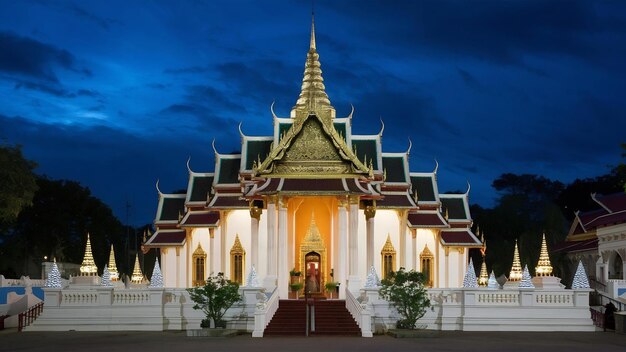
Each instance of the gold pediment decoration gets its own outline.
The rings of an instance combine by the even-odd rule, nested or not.
[[[326,111],[318,111],[311,113],[304,111],[298,111],[291,127],[272,150],[265,160],[254,170],[255,174],[260,176],[319,177],[340,177],[373,176],[373,170],[360,161],[335,129],[331,118]]]
[[[390,236],[388,233],[387,239],[382,249],[381,254],[390,253],[395,253],[396,251],[391,241]]]
[[[230,251],[230,253],[231,255],[236,254],[245,254],[245,251],[243,247],[237,234],[233,245]]]
[[[201,246],[201,245],[199,242],[198,245],[196,249],[195,250],[192,255],[195,256],[206,256],[206,253]]]
[[[312,216],[311,222],[304,238],[301,245],[301,249],[306,251],[322,249],[325,248],[324,245],[323,240],[320,234],[319,229],[316,224],[314,216]]]
[[[433,254],[428,247],[428,245],[425,245],[425,247],[421,253],[420,256],[422,258],[434,258],[434,256]]]

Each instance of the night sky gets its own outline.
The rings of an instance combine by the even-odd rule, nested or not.
[[[152,222],[157,204],[156,179],[165,193],[187,187],[187,157],[194,172],[213,172],[213,137],[220,153],[239,150],[238,122],[247,135],[271,135],[272,127],[271,102],[279,116],[287,117],[298,96],[309,42],[311,1],[0,1],[0,2],[0,143],[22,144],[25,155],[39,164],[36,172],[55,178],[77,180],[110,206],[122,221],[126,220],[125,202],[131,203],[129,222],[137,225]],[[340,117],[348,115],[354,104],[353,131],[358,134],[377,134],[384,119],[383,151],[406,152],[409,137],[413,143],[410,160],[412,171],[430,172],[439,160],[439,191],[465,191],[467,180],[473,185],[469,201],[491,207],[497,195],[490,185],[494,178],[505,172],[541,174],[564,182],[603,174],[620,161],[620,143],[626,143],[626,2],[526,1],[315,1],[317,45],[328,94]]]

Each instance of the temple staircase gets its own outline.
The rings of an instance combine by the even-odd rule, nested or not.
[[[361,336],[360,329],[346,308],[346,304],[345,300],[315,300],[315,304],[309,304],[312,309],[315,322],[315,331],[309,330],[309,335],[330,335]],[[311,329],[313,323],[307,326],[306,300],[279,300],[279,307],[274,316],[264,331],[264,336],[292,335],[305,336],[307,332],[307,328]]]

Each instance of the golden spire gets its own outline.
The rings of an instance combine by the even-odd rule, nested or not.
[[[522,276],[522,271],[519,254],[517,243],[517,239],[515,243],[514,255],[513,264],[508,280],[511,281],[517,281],[521,280]]]
[[[388,234],[386,241],[381,252],[382,253],[388,253],[395,252],[395,249],[392,243],[390,238],[390,234]]]
[[[111,280],[116,281],[119,279],[119,273],[116,266],[114,250],[114,248],[112,244],[109,258],[108,267],[108,268],[110,275]]]
[[[478,284],[481,286],[487,286],[488,282],[489,276],[487,272],[486,261],[484,256],[483,254],[483,259],[479,276],[478,280]]]
[[[314,17],[312,16],[310,47],[307,56],[301,90],[301,92],[295,106],[292,109],[292,117],[295,117],[295,110],[305,111],[307,113],[325,110],[330,110],[333,117],[335,112],[325,91],[325,87],[323,82],[321,66],[319,59],[319,55],[316,50],[316,46],[314,22]]]
[[[134,269],[131,278],[131,282],[136,283],[141,283],[143,280],[143,275],[141,271],[138,256],[138,254],[137,253],[134,267]]]
[[[89,232],[87,235],[87,239],[84,257],[80,269],[81,275],[86,276],[93,276],[97,275],[97,266],[96,266],[93,258],[91,246]]]
[[[541,249],[538,264],[535,271],[537,276],[551,276],[552,272],[552,268],[549,256],[548,254],[546,241],[544,232],[542,239]]]

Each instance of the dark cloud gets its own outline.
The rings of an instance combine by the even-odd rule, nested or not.
[[[197,66],[193,66],[191,67],[175,68],[165,69],[163,72],[167,74],[177,75],[180,74],[192,74],[203,73],[214,70],[212,68],[208,66],[203,67]]]
[[[86,20],[91,21],[106,30],[110,29],[111,25],[117,24],[121,24],[121,22],[117,20],[109,18],[105,18],[100,16],[98,16],[73,3],[68,3],[63,7],[68,10],[73,14]]]
[[[154,138],[148,138],[106,126],[56,125],[37,123],[22,117],[10,117],[0,114],[0,139],[8,137],[8,142],[22,144],[25,156],[37,162],[39,166],[36,171],[54,178],[78,180],[111,207],[120,219],[125,219],[125,204],[128,200],[132,205],[130,222],[137,225],[146,223],[153,219],[156,209],[157,194],[153,184],[159,178],[164,189],[184,188],[187,183],[187,173],[184,163],[188,156],[192,156],[195,165],[204,168],[213,164],[212,153],[207,153],[205,148],[195,151],[189,149],[189,143],[210,147],[210,140],[198,140],[196,136],[188,135],[183,139],[176,136]]]
[[[465,56],[502,63],[524,65],[525,57],[530,54],[551,55],[555,54],[572,56],[588,60],[604,60],[604,55],[593,35],[615,30],[622,32],[626,28],[623,21],[605,21],[606,16],[597,9],[601,6],[588,1],[441,1],[410,1],[398,3],[393,6],[377,1],[365,1],[356,6],[348,2],[329,2],[330,7],[340,13],[344,12],[357,13],[352,18],[369,16],[370,20],[356,23],[361,38],[371,38],[386,43],[391,51],[402,50],[405,55],[409,49],[413,54],[426,55],[437,53],[456,58]],[[397,13],[404,14],[398,18]]]
[[[0,32],[0,70],[5,72],[19,74],[53,82],[59,82],[54,70],[55,67],[60,67],[68,70],[77,71],[85,74],[89,74],[88,70],[77,68],[74,56],[69,52],[41,42],[9,32]]]
[[[26,89],[34,90],[53,95],[59,97],[72,97],[75,95],[68,93],[65,89],[61,88],[54,84],[38,83],[26,81],[18,81],[14,87],[15,90]]]
[[[463,80],[469,87],[474,88],[482,88],[481,84],[480,83],[477,78],[472,75],[472,74],[465,70],[457,67],[457,71]]]

